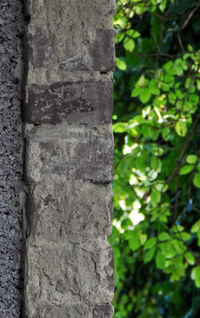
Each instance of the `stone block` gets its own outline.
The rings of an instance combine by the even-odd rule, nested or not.
[[[113,316],[113,308],[111,304],[104,304],[102,305],[97,305],[93,310],[93,314],[92,318],[112,318]]]
[[[113,102],[113,86],[112,81],[103,81],[91,82],[85,81],[87,82],[71,82],[57,83],[50,85],[39,85],[33,84],[27,87],[25,111],[25,121],[29,123],[39,124],[44,123],[56,124],[61,122],[90,124],[89,125],[110,123],[112,122]]]
[[[114,34],[112,28],[112,20],[115,9],[115,0],[72,0],[28,0],[28,8],[31,18],[28,30],[29,62],[36,68],[46,68],[50,65],[57,65],[58,68],[64,68],[67,70],[83,70],[106,71],[113,70],[115,65],[114,60]]]
[[[26,311],[26,315],[25,318],[93,318],[91,314],[91,312],[90,308],[86,305],[82,303],[77,304],[69,305],[56,306],[48,301],[44,301],[40,304],[37,303],[35,307],[33,306]]]
[[[91,128],[83,126],[78,127],[64,124],[60,124],[55,126],[49,125],[45,125],[37,126],[27,133],[27,140],[26,175],[28,180],[34,182],[39,182],[43,175],[51,174],[61,176],[66,176],[67,179],[72,180],[81,179],[86,180],[90,180],[98,182],[108,182],[112,180],[113,174],[112,168],[113,160],[113,145],[112,126],[106,125],[101,127]]]
[[[45,302],[43,307],[39,306],[32,311],[27,311],[27,318],[60,318],[112,318],[114,313],[113,308],[111,304],[106,304],[94,306],[95,307],[85,305],[84,303],[80,303],[72,305],[67,305],[69,306],[63,305],[62,307],[58,306],[54,306],[54,304],[50,304],[49,302]]]
[[[113,294],[113,255],[111,247],[107,245],[106,241],[96,241],[93,245],[86,242],[73,243],[69,240],[64,243],[49,243],[46,241],[42,243],[36,241],[32,235],[27,241],[27,253],[26,251],[27,262],[25,284],[25,300],[27,315],[28,318],[36,318],[39,312],[39,317],[46,318],[45,314],[48,307],[50,307],[50,311],[59,313],[59,308],[61,311],[60,316],[56,314],[56,317],[65,317],[63,311],[66,313],[66,308],[71,307],[72,312],[80,307],[80,316],[69,314],[69,317],[77,317],[105,318],[109,317],[110,310],[107,305],[112,300]],[[55,317],[48,313],[48,318]]]
[[[94,184],[88,181],[84,181],[80,180],[72,182],[61,176],[45,176],[40,182],[40,183],[33,186],[33,190],[29,192],[28,209],[28,220],[29,232],[38,238],[38,239],[52,241],[65,240],[69,235],[72,236],[93,241],[100,237],[108,237],[112,231],[112,188],[110,184]]]

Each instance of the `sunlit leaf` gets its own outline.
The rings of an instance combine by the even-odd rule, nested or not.
[[[184,137],[186,135],[187,131],[187,126],[185,121],[183,120],[178,120],[175,126],[175,129],[178,135],[182,137]]]
[[[197,266],[193,268],[191,273],[191,277],[194,281],[196,286],[199,288],[200,288],[200,266]]]
[[[186,159],[187,163],[191,164],[195,164],[196,163],[198,158],[197,155],[188,155]]]
[[[185,254],[185,258],[190,265],[194,265],[195,263],[195,259],[194,255],[190,252],[188,252]]]
[[[194,166],[192,165],[186,165],[182,167],[181,168],[179,172],[180,175],[184,175],[188,174],[193,170]]]
[[[121,60],[120,58],[116,58],[116,64],[119,69],[123,71],[127,69],[127,65],[126,65],[125,61]]]
[[[200,173],[195,173],[193,180],[193,184],[198,188],[200,188]]]

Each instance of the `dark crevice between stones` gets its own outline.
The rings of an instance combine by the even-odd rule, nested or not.
[[[101,76],[102,75],[106,75],[109,74],[110,71],[109,70],[107,71],[100,71]]]

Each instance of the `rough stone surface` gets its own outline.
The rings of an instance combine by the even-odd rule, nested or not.
[[[26,299],[28,308],[31,308],[28,313],[28,317],[36,317],[37,309],[42,318],[48,303],[49,307],[58,309],[67,306],[82,304],[90,307],[103,304],[112,300],[113,294],[113,254],[112,249],[108,246],[106,241],[102,240],[98,240],[94,243],[89,242],[75,241],[73,236],[68,238],[64,243],[60,242],[53,243],[32,238],[27,242],[28,250],[27,254],[28,260],[28,268],[27,275],[29,282],[26,287],[27,299]],[[51,254],[51,262],[46,261]],[[86,317],[81,315],[80,317]]]
[[[113,178],[112,87],[112,72],[114,68],[114,39],[112,27],[112,18],[114,11],[114,0],[27,0],[27,11],[30,16],[30,22],[27,28],[28,52],[28,71],[26,85],[26,96],[24,113],[26,146],[25,153],[25,178],[27,195],[25,232],[26,236],[25,259],[25,287],[24,298],[25,310],[24,314],[26,318],[112,318],[113,314],[112,302],[114,285],[114,269],[113,252],[107,241],[112,229],[112,197],[111,182]]]
[[[47,123],[55,124],[66,121],[70,123],[97,124],[111,123],[112,117],[113,106],[112,89],[113,86],[112,81],[86,81],[77,83],[71,82],[63,82],[50,85],[38,85],[34,84],[27,87],[26,102],[26,112],[25,117],[27,122],[36,124]]]
[[[27,216],[28,222],[28,232],[34,235],[38,239],[56,242],[61,241],[65,241],[69,235],[80,239],[94,241],[99,237],[103,237],[106,239],[112,233],[112,204],[111,185],[109,184],[105,185],[100,183],[94,184],[88,181],[86,182],[79,180],[71,182],[64,177],[63,176],[47,175],[40,182],[40,183],[33,186],[29,194],[29,215]]]
[[[115,9],[113,0],[72,0],[28,0],[27,8],[31,17],[28,31],[29,53],[29,63],[38,69],[45,68],[51,68],[55,66],[59,69],[72,70],[82,70],[106,71],[113,70],[114,66],[114,40],[112,26],[112,16]]]
[[[113,140],[111,130],[109,126],[102,127],[101,129],[84,127],[85,126],[79,127],[64,124],[55,126],[47,125],[37,126],[31,130],[27,136],[26,174],[28,179],[34,182],[40,181],[42,175],[52,174],[61,176],[64,175],[69,179],[73,180],[78,179],[106,182],[112,181],[113,177],[113,170],[112,166],[113,160]]]
[[[22,172],[22,148],[21,125],[21,84],[22,76],[21,59],[22,55],[21,44],[21,36],[23,31],[22,8],[20,0],[1,0],[0,3],[0,181],[0,277],[0,318],[20,318],[22,285],[21,264],[20,256],[22,247],[22,216],[20,204],[20,193],[22,190],[21,178]]]

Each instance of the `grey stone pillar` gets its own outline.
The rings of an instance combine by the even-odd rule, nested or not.
[[[19,318],[21,310],[21,299],[23,283],[21,250],[22,252],[22,212],[20,198],[22,191],[23,158],[22,125],[21,110],[22,62],[22,45],[23,23],[22,5],[20,0],[0,0],[0,318]]]
[[[106,241],[112,230],[112,193],[111,189],[113,157],[112,114],[112,78],[114,67],[114,37],[112,27],[112,17],[114,13],[114,0],[27,0],[27,10],[30,16],[30,22],[27,29],[28,51],[28,70],[26,88],[25,114],[26,154],[26,181],[28,196],[26,214],[25,289],[25,318],[111,318],[113,314],[111,302],[113,295],[113,252]]]

